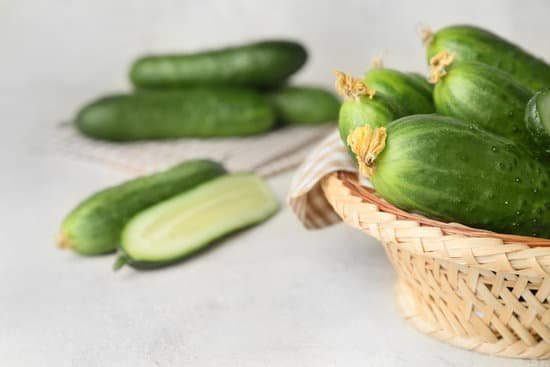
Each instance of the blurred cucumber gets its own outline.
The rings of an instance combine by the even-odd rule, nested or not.
[[[310,87],[287,86],[268,93],[268,97],[274,107],[278,121],[284,124],[299,124],[310,125],[323,123],[337,120],[340,103],[339,99],[332,93],[322,88]]]
[[[94,138],[117,141],[128,141],[150,139],[164,139],[186,137],[214,137],[243,136],[261,133],[269,130],[275,125],[275,114],[272,108],[262,95],[253,90],[240,88],[218,87],[190,87],[190,88],[161,91],[142,91],[132,94],[113,95],[99,99],[84,107],[77,115],[76,125],[83,133]]]
[[[279,203],[267,184],[258,176],[248,173],[239,173],[222,176],[187,192],[169,199],[141,212],[129,221],[122,233],[120,250],[121,254],[115,264],[115,270],[127,263],[137,268],[151,268],[165,265],[178,261],[203,249],[215,240],[235,231],[263,221],[273,215],[279,209]]]
[[[135,61],[131,68],[130,78],[134,85],[140,87],[152,87],[182,85],[226,84],[246,86],[272,86],[280,84],[303,66],[307,59],[307,52],[303,46],[296,42],[281,40],[270,40],[234,47],[188,54],[160,55],[145,56]]]
[[[58,239],[58,245],[62,248],[69,248],[83,255],[95,255],[113,252],[119,244],[121,232],[126,222],[138,212],[148,207],[226,173],[225,169],[218,163],[205,160],[192,160],[180,164],[163,172],[138,178],[101,191],[91,196],[79,204],[64,220]]]

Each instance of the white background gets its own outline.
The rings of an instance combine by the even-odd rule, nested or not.
[[[126,71],[130,60],[141,53],[200,49],[267,37],[289,37],[304,41],[312,55],[306,68],[295,77],[297,82],[331,85],[333,68],[362,74],[374,56],[384,51],[387,66],[422,71],[425,57],[414,28],[423,21],[435,27],[462,22],[482,24],[550,60],[548,36],[549,1],[272,1],[71,1],[5,0],[0,3],[0,114],[2,130],[0,137],[0,189],[2,200],[0,213],[0,366],[404,366],[543,365],[493,358],[448,347],[412,330],[396,313],[392,298],[393,274],[378,243],[343,225],[318,232],[305,232],[287,208],[266,224],[235,237],[203,256],[177,266],[153,272],[137,272],[127,268],[116,274],[110,271],[113,257],[84,258],[54,249],[52,242],[62,217],[87,194],[125,178],[121,173],[93,164],[53,154],[55,147],[42,148],[49,129],[60,121],[69,120],[79,105],[103,92],[127,89]],[[285,197],[290,174],[270,181],[282,201]]]

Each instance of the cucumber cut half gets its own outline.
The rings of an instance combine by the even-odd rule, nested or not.
[[[540,145],[544,152],[548,155],[550,152],[550,89],[545,89],[536,93],[529,101],[527,105],[525,117],[525,122],[533,140]]]
[[[279,204],[276,198],[265,182],[258,176],[248,173],[239,173],[220,177],[185,193],[162,202],[141,212],[131,219],[123,230],[120,249],[121,253],[115,265],[115,269],[127,263],[138,268],[157,267],[178,261],[204,248],[214,240],[235,231],[266,220],[278,210]]]

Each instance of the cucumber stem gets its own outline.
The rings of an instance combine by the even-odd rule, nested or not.
[[[359,165],[359,171],[367,178],[371,178],[374,172],[376,159],[380,153],[384,150],[386,141],[387,133],[386,128],[382,127],[374,129],[368,125],[356,128],[348,135],[347,142],[354,154],[356,154]]]
[[[370,63],[370,68],[373,69],[380,69],[384,68],[384,62],[382,53],[380,53],[373,58]]]
[[[114,264],[113,265],[113,271],[117,271],[128,263],[128,257],[122,254],[118,256]]]
[[[376,95],[376,91],[365,84],[363,80],[354,77],[348,74],[338,71],[334,71],[335,77],[336,75],[335,87],[337,91],[341,96],[358,101],[361,96],[367,95],[371,99]]]
[[[423,45],[426,46],[433,40],[434,34],[433,30],[432,29],[429,25],[425,24],[418,24],[417,27],[417,32],[420,37],[421,40]]]
[[[61,249],[70,249],[72,248],[74,244],[73,242],[66,233],[67,232],[62,231],[57,235],[56,240],[57,247]]]
[[[450,53],[444,50],[433,56],[430,60],[430,70],[428,78],[428,82],[435,84],[441,80],[446,74],[446,68],[451,65],[455,57],[455,53]]]

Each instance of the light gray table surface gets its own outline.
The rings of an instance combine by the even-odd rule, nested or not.
[[[462,2],[398,2],[393,7],[383,2],[298,2],[208,1],[104,1],[76,2],[10,1],[0,4],[0,121],[0,193],[0,366],[458,366],[540,366],[549,364],[494,358],[453,348],[414,331],[398,316],[393,301],[394,275],[379,243],[342,224],[314,232],[304,230],[286,206],[269,222],[233,237],[211,251],[182,264],[157,271],[139,272],[128,268],[112,273],[113,256],[85,258],[57,250],[52,243],[62,217],[83,197],[104,186],[119,182],[127,177],[107,167],[55,154],[55,147],[43,146],[49,131],[56,122],[68,119],[80,103],[105,91],[127,88],[125,69],[130,59],[143,51],[174,50],[181,44],[189,49],[265,36],[296,36],[309,44],[313,55],[309,66],[296,80],[330,85],[332,67],[344,68],[357,73],[364,70],[369,59],[385,46],[394,65],[415,70],[423,65],[422,50],[412,41],[416,22],[434,20],[435,25],[474,19],[525,42],[530,49],[543,48],[542,55],[550,55],[545,31],[549,4],[543,1],[522,2],[516,10],[512,1]],[[291,173],[268,180],[280,199],[284,203]],[[529,22],[519,18],[532,15]]]

